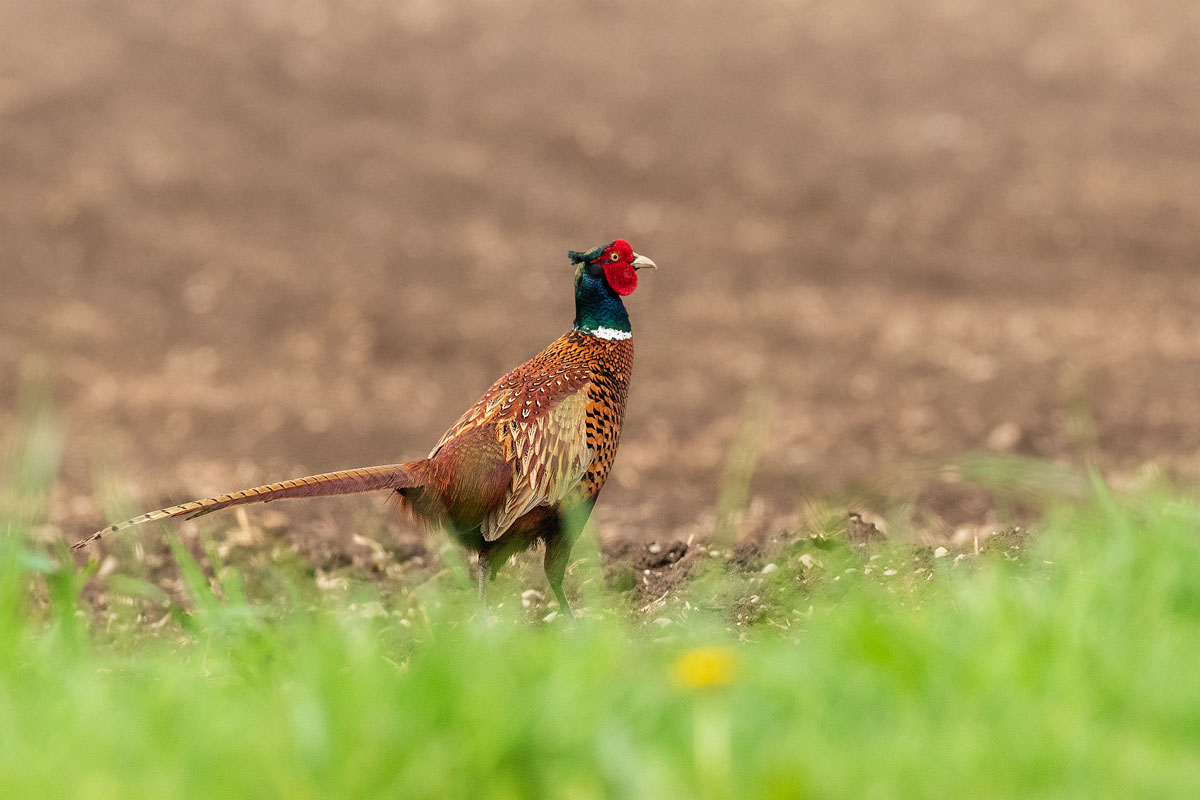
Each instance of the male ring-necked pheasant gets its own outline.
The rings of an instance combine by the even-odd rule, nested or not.
[[[291,498],[389,490],[400,508],[430,528],[446,527],[464,547],[479,554],[479,592],[506,558],[543,540],[545,575],[564,613],[571,613],[562,585],[570,552],[612,467],[622,425],[634,352],[630,323],[622,298],[636,290],[638,269],[657,267],[651,259],[635,254],[627,241],[618,240],[585,252],[569,252],[575,271],[576,316],[573,329],[550,344],[544,351],[498,380],[442,437],[427,458],[410,462],[348,470],[289,480],[153,511],[103,529],[71,547],[76,550],[132,525],[179,516],[195,517],[235,505]]]

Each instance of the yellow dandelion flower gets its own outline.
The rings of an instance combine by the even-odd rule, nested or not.
[[[672,669],[672,676],[676,684],[686,689],[701,689],[709,687],[726,685],[732,682],[737,671],[736,661],[732,648],[726,647],[700,647],[686,651],[675,660]]]

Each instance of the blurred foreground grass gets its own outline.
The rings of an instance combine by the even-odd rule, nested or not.
[[[443,590],[437,581],[398,598],[365,583],[343,593],[313,592],[305,572],[274,567],[261,575],[230,565],[206,575],[184,548],[173,547],[186,590],[181,603],[145,584],[77,569],[62,546],[49,552],[29,535],[45,512],[57,439],[49,419],[34,414],[13,441],[0,509],[0,798],[453,797],[636,798],[753,797],[1193,797],[1200,780],[1200,516],[1195,502],[1167,489],[1116,497],[1097,482],[1084,499],[1051,509],[1027,548],[957,561],[886,544],[876,560],[816,535],[783,549],[766,574],[710,559],[685,588],[670,625],[642,618],[610,589],[588,601],[592,614],[575,625],[530,623],[518,610],[496,607],[485,620],[466,591]],[[745,628],[730,626],[731,610],[753,587],[758,613]],[[103,614],[86,599],[88,581],[106,584]],[[160,620],[146,621],[146,608],[164,610]]]

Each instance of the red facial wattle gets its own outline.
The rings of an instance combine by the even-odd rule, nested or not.
[[[605,277],[610,288],[617,294],[621,296],[628,296],[637,288],[638,280],[636,271],[630,262],[619,261],[604,264]]]
[[[634,257],[634,253],[630,244],[622,239],[618,239],[605,249],[601,257],[607,283],[614,292],[621,296],[626,296],[630,294],[636,289],[638,282],[636,270],[632,264]]]

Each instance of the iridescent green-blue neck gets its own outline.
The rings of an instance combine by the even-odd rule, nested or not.
[[[607,284],[602,274],[592,276],[586,265],[581,265],[577,268],[576,279],[576,314],[574,326],[576,330],[605,338],[627,338],[631,333],[630,321],[622,300]]]

